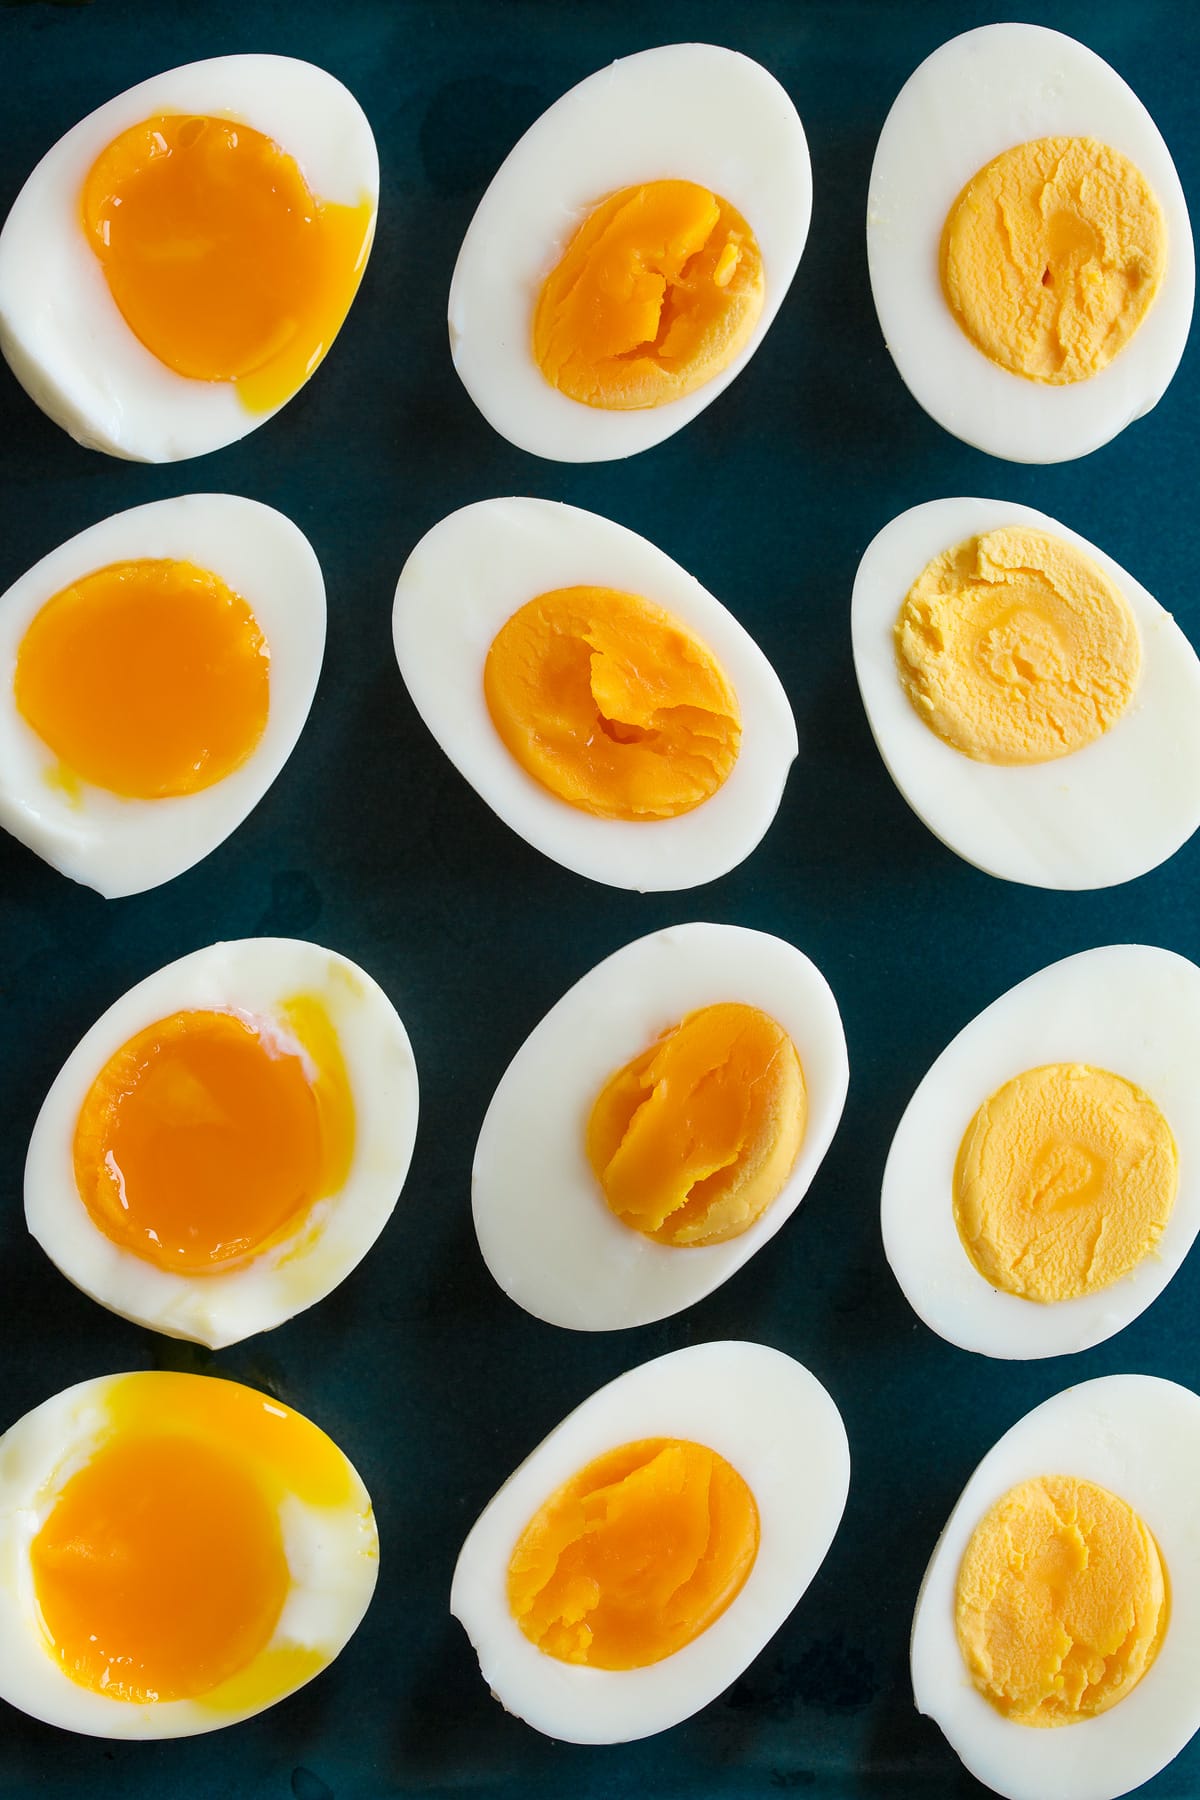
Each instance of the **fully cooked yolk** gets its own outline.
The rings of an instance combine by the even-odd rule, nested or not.
[[[951,312],[973,343],[998,366],[1028,379],[1058,386],[1090,378],[1111,362],[1139,328],[1159,289],[1167,261],[1166,227],[1158,201],[1138,168],[1119,151],[1088,138],[1054,137],[1023,143],[1002,153],[973,177],[948,213],[941,244],[941,281]]]
[[[973,1263],[993,1286],[1033,1301],[1052,1302],[1094,1292],[1119,1280],[1155,1249],[1173,1208],[1178,1180],[1178,1157],[1170,1126],[1150,1097],[1123,1077],[1089,1066],[1057,1064],[1026,1071],[1007,1082],[982,1104],[964,1134],[954,1173],[954,1217],[960,1237]]]
[[[249,411],[269,411],[289,397],[316,367],[342,324],[357,288],[371,241],[372,209],[368,200],[347,207],[314,198],[296,161],[271,139],[244,124],[226,118],[161,114],[128,128],[103,150],[87,175],[81,197],[84,232],[104,271],[114,301],[133,333],[154,356],[183,377],[232,384]]]
[[[190,794],[213,785],[238,768],[254,751],[266,726],[269,704],[269,650],[249,605],[213,573],[186,562],[146,559],[111,565],[87,575],[47,600],[26,630],[18,650],[13,692],[19,712],[60,761],[54,779],[70,791],[83,781],[128,798],[151,799]]]
[[[302,1222],[314,1205],[343,1186],[353,1153],[355,1110],[335,1030],[319,1001],[303,996],[285,1004],[278,1026],[230,1012],[182,1011],[148,1026],[117,1050],[93,1081],[79,1114],[74,1139],[74,1169],[78,1191],[96,1227],[114,1243],[162,1269],[193,1276],[222,1271],[279,1242]]]
[[[548,592],[522,606],[503,626],[489,649],[484,672],[484,696],[497,733],[521,767],[544,787],[580,809],[605,818],[661,819],[687,812],[711,797],[729,776],[740,748],[741,722],[737,696],[710,650],[679,621],[642,597],[605,588],[577,587]]]
[[[528,1523],[511,1556],[507,1586],[510,1611],[526,1637],[557,1660],[611,1670],[639,1669],[662,1660],[700,1636],[736,1598],[754,1565],[759,1543],[759,1516],[753,1494],[741,1475],[715,1451],[693,1442],[659,1438],[626,1444],[594,1459],[553,1494]]]
[[[894,629],[899,678],[918,715],[947,744],[978,761],[1001,764],[1038,763],[1073,753],[1106,732],[1130,704],[1140,672],[1141,647],[1135,618],[1123,594],[1096,564],[1073,545],[1034,528],[1021,526],[986,532],[943,552],[926,567],[907,594]]]
[[[761,254],[750,226],[732,205],[699,185],[683,180],[660,180],[615,192],[591,211],[542,287],[533,319],[534,356],[547,380],[571,399],[611,411],[644,409],[688,395],[726,368],[749,342],[763,306],[764,282]]]
[[[1057,1726],[1097,1716],[1130,1693],[1154,1661],[1168,1624],[1167,1574],[1149,1528],[1125,1501],[1092,1482],[1058,1474],[1026,1481],[1005,1494],[977,1526],[962,1560],[956,1589],[956,1627],[960,1648],[975,1686],[1009,1721],[1030,1726]]]
[[[794,1044],[782,1027],[758,1009],[738,1003],[720,1003],[694,1012],[612,1076],[593,1105],[587,1132],[587,1154],[609,1207],[623,1222],[659,1242],[677,1246],[716,1244],[739,1235],[755,1222],[778,1195],[791,1172],[804,1135],[807,1103],[803,1073]]]

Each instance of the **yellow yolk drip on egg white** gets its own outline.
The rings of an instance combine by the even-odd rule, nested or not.
[[[1152,1664],[1165,1634],[1169,1610],[1166,1573],[1151,1531],[1125,1501],[1091,1482],[1061,1475],[1031,1479],[1009,1491],[978,1524],[960,1564],[956,1594],[956,1626],[960,1648],[976,1687],[1005,1717],[1019,1724],[1044,1727],[1073,1723],[1102,1713],[1130,1693]]]
[[[749,341],[763,307],[764,281],[761,255],[751,228],[735,207],[703,187],[683,180],[660,180],[618,191],[599,204],[584,222],[542,288],[533,320],[534,356],[547,380],[570,398],[594,407],[613,410],[640,410],[689,395],[729,365]]]
[[[509,1607],[522,1632],[545,1653],[562,1661],[611,1670],[629,1670],[657,1663],[700,1636],[736,1598],[754,1565],[759,1543],[758,1508],[746,1481],[724,1458],[701,1444],[669,1439],[650,1439],[622,1446],[597,1457],[553,1494],[526,1527],[511,1556],[507,1584]]]
[[[1138,168],[1119,151],[1088,138],[1052,137],[1021,144],[1002,153],[972,178],[947,216],[941,247],[941,280],[951,312],[967,335],[994,363],[1019,376],[1049,384],[1068,384],[1094,376],[1112,360],[1137,330],[1156,296],[1166,264],[1166,227],[1158,201]]]

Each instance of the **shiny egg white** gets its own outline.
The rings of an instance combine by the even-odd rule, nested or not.
[[[1027,1359],[1087,1350],[1122,1329],[1151,1304],[1181,1266],[1200,1229],[1200,1119],[1195,1106],[1195,1074],[1200,1065],[1200,968],[1173,951],[1128,943],[1089,950],[1045,967],[998,998],[959,1033],[920,1082],[895,1134],[883,1176],[881,1219],[885,1252],[908,1302],[931,1329],[962,1348],[999,1358]],[[1079,1063],[1114,1072],[1140,1087],[1158,1106],[1175,1138],[1179,1159],[1179,1185],[1174,1207],[1155,1251],[1123,1279],[1092,1294],[1043,1304],[994,1288],[974,1266],[959,1236],[953,1216],[953,1176],[960,1144],[977,1108],[1006,1081],[1025,1071],[1055,1063]]]
[[[803,126],[785,90],[766,69],[734,50],[687,42],[641,51],[601,69],[564,95],[534,123],[507,157],[481,200],[461,247],[450,288],[448,322],[455,368],[473,401],[494,429],[520,449],[564,462],[609,460],[650,448],[679,430],[718,396],[756,351],[785,297],[806,242],[812,207],[811,165]],[[532,354],[532,323],[538,293],[580,225],[601,200],[627,187],[659,179],[686,179],[707,187],[743,214],[763,253],[764,305],[750,342],[729,366],[692,394],[647,410],[621,411],[593,408],[568,398],[547,381]]]
[[[0,233],[0,348],[20,383],[40,407],[80,443],[118,457],[147,462],[173,461],[209,452],[242,438],[287,402],[252,412],[239,398],[235,383],[186,378],[162,363],[133,333],[112,298],[102,267],[86,240],[78,209],[85,178],[100,152],[123,131],[156,114],[192,113],[234,119],[273,139],[298,163],[316,200],[351,205],[370,200],[372,232],[379,192],[378,156],[370,126],[354,98],[336,78],[308,63],[285,56],[246,54],[207,59],[155,75],[100,106],[59,140],[30,174]]]
[[[691,922],[655,932],[619,949],[578,981],[529,1035],[499,1082],[479,1135],[472,1170],[473,1218],[483,1257],[500,1287],[525,1310],[552,1324],[588,1332],[644,1325],[676,1313],[717,1288],[779,1231],[806,1195],[837,1129],[849,1084],[846,1044],[836,1001],[824,977],[801,951],[778,937],[736,926]],[[714,1245],[681,1247],[657,1243],[619,1220],[607,1206],[586,1154],[586,1128],[593,1104],[610,1076],[693,1010],[723,1002],[740,1002],[763,1010],[790,1034],[800,1058],[807,1096],[807,1122],[796,1162],[783,1190],[743,1234]]]
[[[484,1680],[505,1709],[553,1739],[590,1744],[625,1742],[665,1730],[709,1704],[745,1670],[792,1611],[818,1571],[838,1528],[848,1491],[850,1462],[845,1428],[831,1396],[807,1369],[777,1350],[749,1342],[716,1341],[678,1350],[628,1371],[596,1392],[564,1420],[504,1483],[468,1535],[456,1565],[449,1606],[471,1638]],[[600,1454],[625,1444],[659,1436],[701,1443],[724,1457],[745,1480],[757,1503],[760,1527],[759,1553],[743,1588],[720,1617],[692,1642],[656,1664],[622,1672],[558,1662],[526,1638],[508,1610],[505,1580],[512,1551],[529,1520],[561,1485]]]
[[[856,675],[871,730],[889,772],[910,807],[952,851],[989,874],[1033,886],[1075,890],[1099,888],[1131,880],[1170,858],[1200,825],[1200,658],[1169,613],[1121,566],[1081,535],[1033,508],[993,499],[957,497],[924,503],[896,517],[875,537],[861,560],[853,589],[851,628]],[[1142,664],[1131,704],[1107,731],[1080,750],[1045,763],[1010,766],[980,762],[944,742],[921,719],[902,686],[897,669],[894,627],[908,590],[932,558],[974,535],[1013,525],[1034,527],[1074,545],[1097,564],[1119,588],[1134,614],[1141,643]]]
[[[362,1259],[387,1223],[407,1175],[415,1139],[418,1105],[417,1072],[407,1032],[384,992],[361,968],[337,953],[299,939],[253,938],[214,944],[157,970],[114,1003],[85,1035],[57,1075],[37,1117],[25,1166],[25,1212],[29,1231],[68,1279],[111,1311],[162,1333],[220,1348],[279,1324],[327,1295]],[[354,1154],[344,1187],[316,1203],[287,1236],[235,1266],[191,1276],[159,1268],[110,1240],[94,1223],[78,1193],[72,1161],[77,1118],[92,1083],[111,1056],[136,1033],[180,1010],[230,1011],[289,1042],[282,1006],[299,994],[319,1002],[335,1030],[354,1105]]]
[[[971,30],[942,45],[911,75],[888,113],[875,154],[868,192],[867,245],[871,287],[885,341],[904,383],[925,411],[949,432],[992,455],[1019,462],[1046,463],[1076,458],[1097,449],[1158,403],[1176,370],[1188,336],[1195,288],[1194,250],[1186,201],[1169,152],[1149,113],[1120,76],[1089,48],[1063,34],[1037,25],[1005,23]],[[997,366],[971,342],[952,314],[943,295],[938,264],[946,215],[971,178],[1000,153],[1023,142],[1057,135],[1091,137],[1122,152],[1138,166],[1158,198],[1167,227],[1168,261],[1163,284],[1139,329],[1109,365],[1088,380],[1056,387],[1027,379]]]
[[[755,848],[774,818],[799,741],[784,688],[764,654],[730,612],[679,565],[639,535],[598,515],[538,498],[504,498],[469,505],[438,523],[411,552],[398,581],[393,612],[394,647],[403,678],[422,719],[455,766],[499,817],[534,847],[576,873],[612,886],[648,891],[679,889],[711,881],[741,862]],[[595,817],[552,794],[520,767],[495,731],[484,696],[483,670],[492,640],[515,611],[540,594],[574,585],[595,585],[635,593],[675,616],[709,647],[735,689],[742,712],[741,748],[732,772],[716,793],[689,813],[665,820],[626,820]]]

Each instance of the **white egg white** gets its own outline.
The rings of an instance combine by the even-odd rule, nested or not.
[[[1158,403],[1176,370],[1188,336],[1195,286],[1194,251],[1187,206],[1170,153],[1148,112],[1121,77],[1089,48],[1061,33],[1036,25],[1004,23],[971,30],[940,46],[909,78],[887,115],[868,184],[867,245],[871,286],[884,338],[903,381],[919,404],[945,429],[981,450],[1013,461],[1048,464],[1093,452]],[[1168,265],[1162,286],[1139,330],[1108,366],[1092,378],[1060,387],[1031,381],[995,365],[963,332],[946,303],[940,282],[939,250],[947,214],[969,180],[1002,151],[1047,136],[1091,137],[1124,153],[1141,171],[1159,200],[1168,233]]]
[[[1033,886],[1077,890],[1105,887],[1133,879],[1170,858],[1200,825],[1200,658],[1171,616],[1125,569],[1077,532],[1033,508],[993,499],[954,497],[918,505],[894,519],[872,540],[859,565],[853,590],[851,625],[855,669],[869,724],[888,771],[911,808],[952,851],[989,874]],[[944,742],[920,717],[900,683],[893,630],[908,589],[935,556],[972,536],[1007,526],[1034,526],[1077,547],[1104,571],[1124,595],[1137,622],[1143,656],[1131,705],[1104,734],[1080,750],[1049,762],[1011,766],[979,762]]]
[[[86,241],[78,207],[85,178],[100,152],[123,131],[156,114],[201,114],[237,120],[271,138],[297,161],[316,200],[351,205],[371,201],[373,234],[379,187],[378,157],[370,125],[349,91],[326,71],[288,56],[248,54],[213,58],[164,72],[129,89],[91,113],[56,143],[28,177],[0,234],[0,348],[18,380],[43,411],[81,443],[119,457],[148,462],[172,461],[203,454],[238,440],[280,409],[250,410],[239,399],[235,383],[194,380],[170,369],[136,339],[113,300],[101,265]]]
[[[481,200],[461,247],[449,293],[449,332],[455,367],[473,401],[491,425],[519,448],[565,463],[608,460],[653,447],[689,422],[727,386],[755,352],[785,297],[806,242],[812,207],[811,165],[803,126],[785,90],[766,69],[740,53],[710,45],[690,43],[658,47],[618,60],[569,90],[534,123],[506,158]],[[539,290],[588,214],[607,196],[640,183],[673,177],[706,186],[743,213],[763,253],[764,307],[750,342],[726,369],[686,397],[647,410],[622,412],[593,408],[566,397],[547,381],[532,355],[532,321]]]
[[[162,967],[115,1002],[82,1039],[56,1077],[36,1120],[25,1167],[25,1207],[28,1229],[69,1281],[111,1310],[159,1332],[220,1348],[277,1325],[327,1295],[362,1259],[387,1223],[407,1175],[416,1134],[418,1095],[416,1067],[406,1030],[384,992],[361,968],[337,953],[297,939],[255,938],[215,944]],[[136,1033],[179,1010],[231,1011],[289,1040],[283,1004],[299,995],[319,1001],[337,1034],[354,1104],[354,1150],[347,1179],[341,1190],[318,1201],[287,1237],[226,1271],[190,1276],[161,1269],[114,1243],[94,1224],[77,1191],[72,1158],[76,1123],[87,1092],[109,1058]]]
[[[748,1667],[799,1601],[825,1558],[843,1513],[850,1474],[849,1446],[839,1411],[826,1390],[807,1369],[779,1351],[755,1343],[717,1341],[675,1351],[628,1371],[595,1393],[567,1417],[519,1467],[491,1501],[466,1539],[455,1570],[449,1605],[473,1643],[484,1679],[503,1706],[549,1737],[576,1743],[625,1742],[665,1730],[708,1704]],[[755,1497],[760,1523],[759,1553],[744,1586],[723,1614],[699,1637],[658,1664],[627,1671],[608,1671],[557,1661],[526,1639],[508,1609],[505,1580],[512,1551],[529,1520],[559,1487],[601,1453],[625,1444],[657,1436],[692,1441],[718,1452],[743,1477]]]
[[[401,672],[418,712],[444,751],[491,809],[530,844],[574,872],[612,886],[648,891],[675,890],[711,881],[741,862],[757,845],[775,816],[799,741],[785,689],[761,650],[730,612],[690,574],[641,536],[594,513],[537,498],[504,498],[476,503],[450,515],[429,531],[408,557],[397,586],[393,614],[394,645]],[[691,812],[667,820],[629,820],[597,818],[544,789],[509,755],[492,722],[484,696],[483,675],[488,649],[502,626],[526,602],[550,590],[579,585],[604,586],[635,593],[675,616],[708,646],[734,687],[742,712],[742,744],[733,771],[714,795]]]

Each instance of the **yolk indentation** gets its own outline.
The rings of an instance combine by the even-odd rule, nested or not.
[[[1173,1208],[1178,1180],[1178,1155],[1169,1124],[1149,1096],[1123,1077],[1084,1065],[1055,1064],[1027,1071],[1008,1081],[980,1106],[962,1140],[954,1172],[953,1200],[956,1228],[973,1263],[993,1286],[1033,1301],[1052,1302],[1094,1292],[1122,1279],[1156,1248]]]
[[[1119,151],[1088,138],[1054,137],[1023,143],[1002,153],[972,177],[948,214],[941,243],[941,280],[950,310],[971,341],[998,366],[1027,379],[1058,385],[1088,379],[1109,364],[1139,328],[1159,289],[1167,261],[1166,226],[1157,199],[1139,169]]]
[[[499,736],[522,768],[545,788],[580,809],[605,818],[661,819],[687,812],[711,797],[731,773],[740,748],[741,722],[737,697],[713,653],[678,620],[640,596],[604,588],[576,587],[548,592],[522,606],[503,626],[489,649],[484,672],[485,700]]]
[[[754,1496],[742,1476],[719,1454],[694,1442],[652,1438],[624,1445],[597,1457],[556,1491],[527,1525],[511,1556],[507,1582],[509,1607],[522,1632],[545,1653],[566,1662],[613,1670],[641,1668],[662,1660],[694,1640],[722,1614],[740,1592],[754,1564],[759,1544],[759,1518]]]
[[[659,1242],[681,1247],[713,1244],[738,1236],[756,1221],[781,1191],[795,1162],[805,1131],[807,1100],[801,1063],[789,1034],[761,1010],[738,1003],[719,1003],[694,1012],[610,1077],[594,1104],[587,1131],[587,1154],[609,1207],[623,1222]]]
[[[950,548],[929,563],[908,592],[895,625],[895,643],[900,681],[919,716],[947,744],[978,761],[1001,764],[1040,763],[1073,753],[1106,732],[1128,707],[1138,682],[1142,650],[1136,622],[1127,600],[1107,575],[1077,547],[1030,526],[994,529]]]
[[[158,1021],[124,1043],[97,1075],[81,1107],[74,1138],[74,1171],[79,1194],[97,1228],[114,1243],[162,1269],[184,1274],[219,1272],[281,1241],[319,1201],[341,1189],[353,1156],[355,1108],[335,1030],[320,1002],[303,996],[284,1005],[278,1024],[217,1011],[180,1012]]]
[[[161,114],[128,128],[101,152],[84,182],[81,199],[84,232],[103,269],[114,301],[133,333],[154,356],[183,377],[232,384],[250,411],[268,411],[287,399],[316,367],[342,324],[357,288],[370,244],[373,211],[367,199],[351,207],[315,199],[295,159],[262,133],[227,118]]]
[[[570,398],[594,407],[615,410],[643,409],[688,395],[726,368],[749,342],[762,309],[764,293],[762,257],[750,226],[733,206],[701,186],[683,180],[660,180],[614,192],[591,212],[542,286],[533,320],[534,356],[548,381]]]
[[[1154,1661],[1167,1628],[1169,1605],[1166,1574],[1157,1545],[1147,1525],[1125,1501],[1090,1481],[1059,1475],[1028,1480],[1005,1494],[977,1526],[962,1560],[956,1589],[956,1628],[961,1651],[975,1686],[1009,1721],[1028,1726],[1057,1726],[1097,1716],[1130,1693]]]

